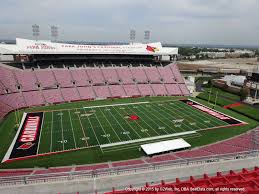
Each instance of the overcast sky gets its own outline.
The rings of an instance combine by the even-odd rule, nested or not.
[[[57,25],[59,28],[59,40],[66,40],[103,41],[128,41],[130,29],[136,29],[136,39],[143,42],[144,30],[151,30],[151,41],[160,41],[164,43],[181,43],[204,44],[223,44],[246,45],[259,45],[259,0],[0,0],[0,39],[20,37],[23,38],[32,38],[31,25],[35,23],[40,25],[40,39],[50,39],[50,25]]]

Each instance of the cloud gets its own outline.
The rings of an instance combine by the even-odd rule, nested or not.
[[[255,0],[218,0],[214,1],[198,0],[111,0],[46,0],[42,1],[38,0],[11,0],[1,2],[0,33],[0,38],[13,38],[17,37],[32,38],[31,34],[31,25],[35,23],[40,24],[40,30],[41,38],[45,39],[49,39],[49,26],[53,24],[59,26],[59,38],[65,40],[108,41],[128,41],[129,29],[136,29],[138,42],[143,40],[144,30],[151,30],[152,41],[160,41],[170,43],[199,43],[222,44],[244,44],[259,45],[259,30],[257,25],[259,16],[259,1]]]

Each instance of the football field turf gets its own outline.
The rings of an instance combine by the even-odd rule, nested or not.
[[[96,146],[104,146],[125,144],[133,142],[144,141],[150,139],[157,139],[170,136],[176,136],[193,131],[196,131],[232,125],[226,122],[190,106],[182,101],[176,100],[177,101],[145,102],[119,104],[83,107],[74,109],[55,110],[44,112],[43,122],[39,140],[39,145],[37,154],[42,154],[52,152],[57,152],[82,148],[88,148]]]

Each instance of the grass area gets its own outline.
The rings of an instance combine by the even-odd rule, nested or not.
[[[224,96],[226,98],[237,101],[240,101],[240,95],[231,93],[220,88],[213,87],[211,88],[205,88],[205,92],[207,92],[207,93],[211,91],[214,96],[216,93],[217,92],[219,92],[219,95]]]
[[[211,88],[206,88],[204,92],[199,94],[197,97],[206,101],[210,101],[210,103],[215,103],[216,94],[218,91],[217,101],[217,105],[222,106],[222,107],[227,105],[235,103],[240,101],[240,97],[237,95],[230,93],[229,93],[218,88],[213,87]],[[243,104],[241,106],[233,107],[229,108],[232,110],[239,113],[258,121],[259,121],[259,109],[256,108],[249,105]],[[210,92],[211,90],[211,94],[210,96]]]
[[[42,140],[44,147],[40,148],[40,152],[49,152],[50,148],[50,134],[56,134],[52,138],[62,138],[60,129],[62,121],[62,126],[69,126],[73,123],[74,129],[78,128],[78,135],[80,132],[80,119],[83,125],[87,128],[85,132],[91,133],[90,137],[94,140],[88,145],[97,145],[98,141],[104,143],[114,142],[120,141],[112,129],[116,127],[116,131],[121,133],[117,135],[122,139],[129,140],[128,135],[132,135],[132,139],[139,138],[143,138],[167,134],[178,132],[206,128],[205,123],[200,120],[212,120],[206,124],[211,127],[223,124],[218,119],[209,117],[203,119],[204,113],[196,110],[189,107],[181,102],[177,101],[172,104],[165,101],[180,99],[175,97],[145,97],[147,98],[127,99],[119,99],[95,101],[89,101],[70,103],[44,107],[37,107],[19,111],[20,119],[23,112],[40,111],[44,110],[48,111],[44,130],[47,136],[42,135]],[[102,151],[99,147],[94,147],[90,149],[84,149],[76,151],[31,159],[0,164],[0,168],[16,168],[60,166],[78,164],[88,164],[102,162],[131,159],[144,156],[143,152],[139,150],[139,143],[134,144],[129,144],[106,149]],[[251,119],[236,112],[224,109],[217,105],[215,109],[248,123],[248,125],[234,127],[218,128],[213,130],[201,131],[196,135],[185,136],[188,142],[194,147],[212,143],[221,140],[243,133],[256,126],[258,123]],[[16,132],[14,128],[15,118],[14,113],[10,113],[0,125],[0,140],[2,143],[0,151],[0,158],[3,158]],[[110,104],[144,102],[147,101],[152,102],[150,107],[146,107],[138,105],[138,108],[133,108],[134,104],[122,108],[122,105],[112,109],[112,113],[104,108],[95,108],[96,115],[90,115],[90,117],[78,117],[74,112],[79,112],[80,115],[88,114],[81,107],[88,106],[98,106]],[[167,126],[171,122],[173,117],[178,119],[183,118],[189,122],[182,123],[181,127],[172,125],[171,127]],[[56,142],[52,149],[58,151],[63,148],[63,144],[66,149],[71,149],[75,144],[64,145],[64,142]],[[133,121],[123,120],[122,116],[128,116],[128,113],[138,115],[143,121]],[[63,132],[64,137],[72,138],[72,131],[70,127],[67,134]],[[98,131],[99,134],[95,140],[94,131],[91,131],[90,122],[94,127],[95,131]],[[208,105],[206,101],[199,99],[193,98],[194,100],[206,105]],[[49,133],[52,124],[54,124],[56,133]],[[74,113],[74,118],[71,116],[72,122],[70,121],[68,110],[61,109],[71,109],[70,114]],[[112,114],[116,116],[120,120],[121,126],[117,123]],[[131,134],[125,135],[120,132],[124,132],[126,127]],[[55,116],[55,122],[50,122],[53,112]],[[74,140],[78,142],[83,134]],[[142,135],[137,138],[137,133]],[[55,113],[63,113],[62,116]],[[139,132],[134,132],[133,128],[137,130]],[[102,119],[98,121],[97,116]],[[159,126],[165,128],[158,129]],[[106,133],[106,137],[101,136]],[[74,142],[73,138],[69,141]],[[196,122],[196,125],[190,124]],[[172,115],[169,119],[169,114]],[[61,121],[61,117],[64,119]],[[160,126],[162,124],[166,126]],[[109,138],[107,134],[110,134]]]

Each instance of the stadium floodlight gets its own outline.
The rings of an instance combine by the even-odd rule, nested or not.
[[[32,30],[33,36],[37,41],[40,34],[40,32],[39,25],[35,24],[33,25],[32,26]]]
[[[149,43],[150,37],[151,32],[149,30],[145,30],[147,31],[144,31],[144,39],[147,43],[148,41]]]
[[[136,35],[136,31],[132,29],[131,31],[130,29],[130,41],[132,44],[135,40]]]
[[[58,27],[53,25],[51,27],[51,37],[53,41],[56,41],[58,37]]]

